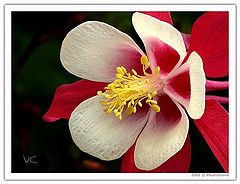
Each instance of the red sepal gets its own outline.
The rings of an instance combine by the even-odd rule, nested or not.
[[[229,133],[228,135],[229,125],[229,115],[227,111],[217,102],[213,100],[207,100],[206,102],[205,111],[202,117],[198,120],[194,120],[195,123],[201,133],[217,159],[224,169],[226,173],[227,172],[229,171],[229,145],[228,141]]]
[[[102,90],[107,84],[108,83],[95,82],[83,79],[83,80],[78,81],[71,84],[64,84],[58,87],[55,92],[53,100],[50,107],[47,112],[43,117],[43,121],[44,120],[48,122],[53,122],[57,120],[63,118],[68,120],[73,110],[83,101],[91,97],[96,95],[98,90]]]
[[[189,49],[189,54],[194,51],[195,51],[202,57],[204,69],[206,76],[215,78],[219,77],[228,76],[228,64],[229,52],[228,47],[229,49],[228,32],[229,32],[228,27],[228,12],[208,12],[203,15],[196,20],[192,28]]]

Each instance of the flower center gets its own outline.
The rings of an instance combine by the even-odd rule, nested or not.
[[[153,110],[160,113],[160,108],[157,103],[157,101],[153,99],[157,94],[161,93],[163,88],[163,81],[159,78],[160,66],[156,67],[152,74],[147,73],[146,70],[150,67],[150,63],[145,55],[141,57],[141,63],[143,67],[143,71],[144,75],[140,76],[133,68],[132,70],[132,74],[130,73],[122,66],[116,68],[116,80],[110,84],[105,87],[105,92],[99,91],[96,93],[99,95],[103,95],[105,98],[99,102],[105,107],[104,111],[107,113],[111,113],[114,112],[117,118],[122,119],[122,113],[126,105],[126,115],[130,115],[137,112],[137,106],[142,107],[142,101],[144,100],[146,104],[150,105]]]

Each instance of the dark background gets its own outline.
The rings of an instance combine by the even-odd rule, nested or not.
[[[60,120],[54,123],[43,122],[42,117],[49,107],[55,90],[61,84],[76,82],[74,81],[80,80],[66,71],[61,64],[59,58],[61,43],[67,33],[73,28],[84,21],[91,20],[98,20],[109,24],[130,35],[136,41],[138,45],[142,46],[141,42],[134,30],[131,23],[131,12],[100,12],[96,13],[86,12],[13,12],[12,15],[12,172],[22,173],[31,172],[54,172],[58,173],[65,172],[120,172],[121,158],[110,162],[102,161],[80,151],[72,141],[66,120]],[[189,172],[224,172],[222,168],[207,145],[193,122],[190,122],[190,131],[192,151],[192,158]],[[171,14],[176,28],[185,33],[190,33],[193,22],[203,13],[201,12],[175,12]],[[26,163],[31,157],[33,163]]]

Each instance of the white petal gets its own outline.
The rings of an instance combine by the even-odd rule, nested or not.
[[[115,71],[116,67],[123,65],[127,68],[134,68],[134,65],[140,64],[140,57],[144,54],[141,50],[131,38],[126,34],[107,24],[101,22],[93,21],[89,21],[81,24],[69,32],[63,41],[60,54],[60,58],[63,65],[69,72],[79,77],[95,81],[106,82],[112,82],[115,78]]]
[[[176,120],[175,122],[171,122],[166,119],[159,117],[161,112],[157,113],[154,112],[150,114],[150,117],[148,122],[142,133],[140,135],[137,141],[135,149],[134,157],[135,163],[137,168],[144,170],[152,170],[158,167],[178,152],[183,146],[185,142],[187,136],[189,125],[188,117],[180,105],[178,105],[181,115],[180,119]]]
[[[195,52],[192,52],[187,61],[189,63],[190,67],[190,72],[189,70],[190,76],[191,89],[190,102],[187,110],[191,118],[196,119],[198,119],[203,115],[205,107],[205,84],[206,82],[205,73],[203,69],[203,65],[201,57]]]
[[[128,116],[123,113],[123,118],[121,121],[112,114],[107,114],[103,111],[103,107],[98,101],[104,97],[98,96],[94,96],[81,103],[73,112],[70,118],[69,122],[69,126],[70,130],[73,140],[78,147],[83,151],[89,154],[99,158],[103,160],[111,160],[116,159],[120,157],[132,146],[143,127],[147,121],[149,117],[147,110]]]
[[[144,43],[146,50],[147,54],[150,58],[148,59],[152,60],[151,56],[151,50],[147,49],[150,48],[148,41],[151,39],[155,38],[159,39],[170,46],[177,51],[180,56],[180,59],[178,63],[173,70],[177,68],[182,62],[186,54],[186,50],[183,39],[180,32],[176,29],[170,24],[159,20],[155,18],[148,15],[136,12],[135,14],[134,12],[132,19],[133,25],[136,31]],[[157,61],[153,61],[153,63],[155,62]]]

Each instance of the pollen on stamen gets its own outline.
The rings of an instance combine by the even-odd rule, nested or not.
[[[160,107],[157,105],[153,105],[151,106],[154,111],[156,112],[160,112]]]
[[[157,105],[157,101],[153,100],[150,100],[150,103],[154,105]]]
[[[137,112],[137,107],[143,107],[142,101],[149,105],[155,112],[159,112],[161,108],[157,105],[157,101],[152,99],[157,95],[159,87],[159,82],[161,82],[158,75],[160,71],[160,67],[156,67],[152,74],[146,72],[150,65],[147,56],[143,55],[140,60],[141,64],[142,64],[142,68],[144,75],[142,76],[139,75],[135,69],[131,69],[131,73],[126,70],[123,66],[116,67],[116,75],[115,75],[117,79],[110,84],[105,87],[105,92],[99,91],[96,93],[99,95],[103,95],[104,99],[100,100],[101,105],[105,107],[103,112],[109,113],[114,113],[116,117],[120,120],[122,119],[122,114],[123,110],[128,116]]]
[[[159,74],[160,70],[160,67],[159,66],[155,68],[154,73],[155,75]]]
[[[138,75],[136,71],[133,69],[132,70],[132,71],[134,75]]]
[[[138,103],[138,104],[141,108],[142,106],[142,104],[140,100]]]
[[[126,71],[125,67],[121,66],[123,72],[126,73],[127,73],[127,69]]]
[[[157,92],[158,91],[153,91],[151,94],[152,97],[156,96]]]
[[[121,67],[117,67],[116,70],[116,71],[118,74],[123,75],[124,73],[124,72]]]
[[[147,65],[149,63],[148,59],[146,55],[143,55],[140,60],[141,60],[141,64],[143,65]]]
[[[133,110],[132,106],[130,106],[126,109],[126,113],[128,116],[132,114]]]
[[[99,95],[102,95],[103,94],[102,91],[97,91],[98,96]]]

